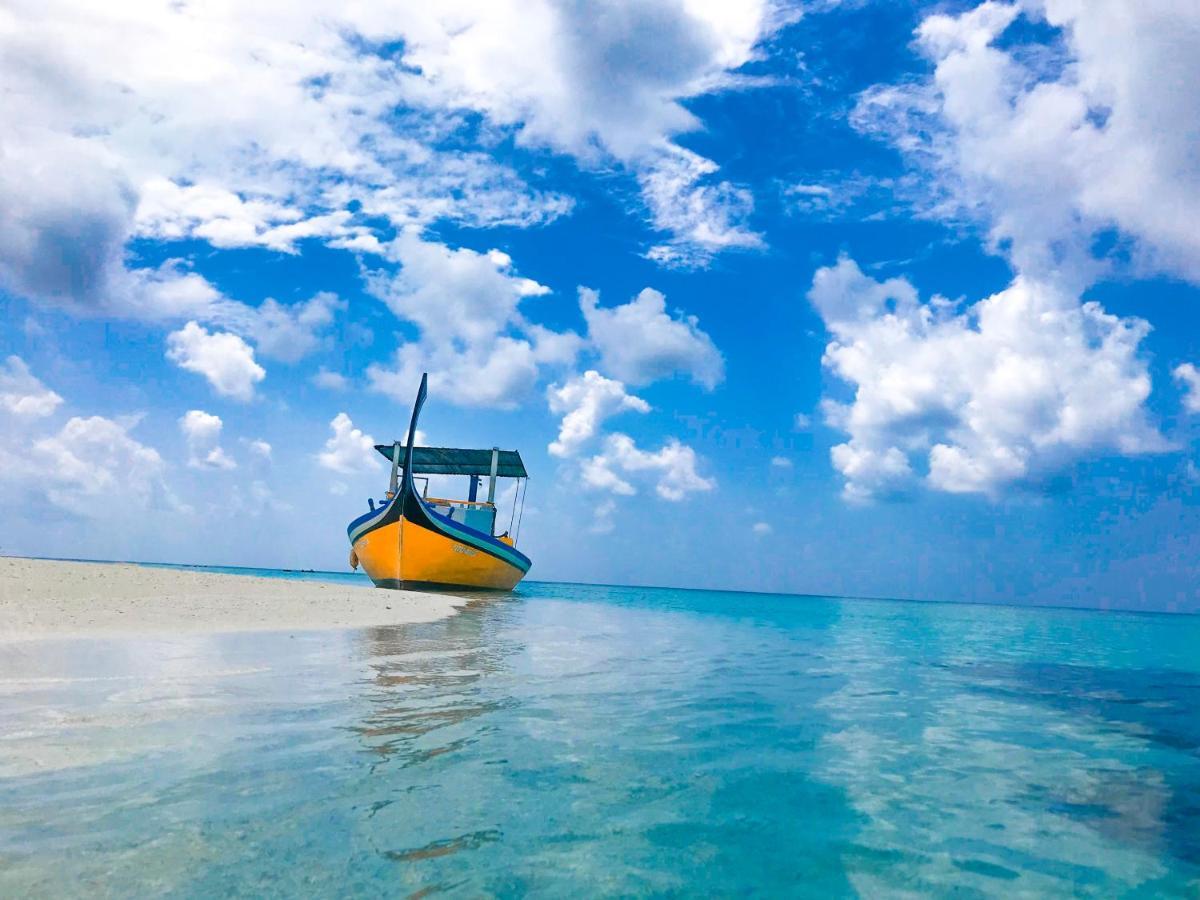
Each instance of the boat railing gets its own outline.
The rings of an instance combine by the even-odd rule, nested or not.
[[[485,501],[471,501],[431,497],[424,497],[425,502],[432,505],[446,505],[470,507],[492,508],[496,504]]]

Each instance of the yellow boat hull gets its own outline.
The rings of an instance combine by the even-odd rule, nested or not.
[[[464,587],[491,590],[512,590],[525,574],[523,570],[478,549],[417,524],[406,518],[401,519],[373,530],[359,538],[353,544],[353,552],[363,569],[377,587],[390,588],[429,586]],[[512,546],[509,538],[498,538],[502,543]]]
[[[412,473],[416,424],[427,393],[427,375],[423,375],[410,423],[403,472],[403,483],[396,492],[398,443],[392,447],[393,475],[387,501],[380,508],[370,501],[370,510],[350,523],[346,529],[351,549],[351,565],[361,564],[376,586],[389,589],[423,585],[494,590],[512,590],[530,568],[531,560],[518,550],[507,534],[498,537],[472,527],[427,503],[416,489]],[[495,477],[497,461],[493,450],[491,474]]]

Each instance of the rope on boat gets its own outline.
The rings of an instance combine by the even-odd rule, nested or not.
[[[525,490],[521,493],[520,508],[520,513],[517,520],[516,531],[513,539],[515,545],[518,538],[521,526],[521,522],[523,518],[523,510],[528,488],[528,477],[524,480]]]
[[[517,503],[521,485],[521,479],[518,479],[514,493],[510,516],[510,526],[506,533],[512,536],[513,532],[513,525],[516,515]],[[514,538],[514,545],[515,543],[515,536]]]

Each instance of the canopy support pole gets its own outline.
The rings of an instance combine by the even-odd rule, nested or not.
[[[494,505],[497,475],[499,462],[499,447],[493,447],[492,449],[488,496],[487,502]]]
[[[398,482],[399,462],[401,446],[400,441],[395,441],[393,447],[392,462],[389,485],[389,496],[395,496],[398,489]]]

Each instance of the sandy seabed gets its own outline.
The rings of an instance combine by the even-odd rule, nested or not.
[[[149,567],[122,563],[74,562],[6,557],[0,559],[0,640],[23,640],[51,637],[340,629],[431,622],[448,616],[471,601],[466,597],[437,593],[388,590],[305,581]]]

